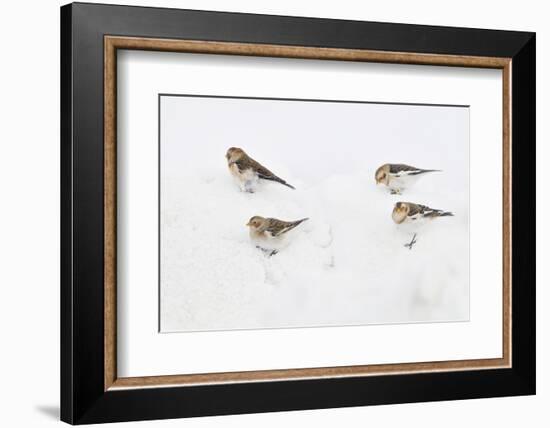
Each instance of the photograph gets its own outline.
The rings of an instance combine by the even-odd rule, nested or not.
[[[539,92],[537,50],[545,40],[542,14],[521,6],[479,8],[477,3],[453,9],[380,3],[344,8],[331,1],[330,8],[251,4],[170,4],[135,2],[133,6],[110,3],[70,3],[48,8],[41,2],[28,17],[39,32],[10,29],[22,19],[7,19],[8,30],[23,40],[5,44],[16,60],[7,68],[11,111],[22,111],[22,121],[6,121],[13,135],[6,146],[21,151],[22,156],[8,156],[7,189],[17,209],[3,211],[23,221],[7,221],[9,258],[19,251],[22,263],[8,263],[8,290],[15,290],[4,325],[25,324],[8,330],[15,343],[56,347],[37,363],[24,368],[9,362],[8,387],[22,397],[4,417],[13,426],[114,423],[179,424],[178,418],[201,421],[256,426],[360,424],[393,421],[426,427],[426,410],[434,421],[450,419],[462,428],[486,414],[505,427],[521,425],[525,415],[543,415],[537,357],[539,332],[537,246],[545,246],[535,218],[546,210],[535,201],[546,186],[537,186],[537,101]],[[56,49],[26,51],[36,33]],[[30,369],[35,380],[29,399],[20,376]],[[42,77],[30,80],[26,71],[47,63]],[[37,330],[37,340],[22,340],[21,333]],[[44,245],[33,245],[41,232],[49,235]],[[20,95],[22,86],[31,88],[32,97]],[[47,284],[59,282],[59,293]]]
[[[362,100],[323,100],[177,94],[159,94],[159,329],[160,333],[441,322],[469,321],[469,105],[440,105],[385,103]]]

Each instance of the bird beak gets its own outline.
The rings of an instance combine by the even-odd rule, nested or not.
[[[251,223],[249,222],[244,226],[251,226]]]

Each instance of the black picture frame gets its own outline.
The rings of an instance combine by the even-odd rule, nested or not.
[[[73,424],[78,424],[291,410],[522,395],[535,393],[535,120],[535,33],[291,17],[77,3],[61,7],[61,420]],[[119,390],[104,390],[104,152],[103,148],[104,130],[104,35],[358,49],[435,54],[503,57],[512,58],[512,208],[512,274],[512,367],[506,369],[441,372],[337,378]]]

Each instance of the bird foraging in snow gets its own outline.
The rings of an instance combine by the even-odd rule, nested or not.
[[[255,244],[255,246],[272,255],[276,254],[279,250],[283,248],[288,244],[287,237],[287,233],[309,219],[305,218],[295,221],[285,221],[273,218],[266,218],[259,216],[252,216],[246,225],[249,227],[249,233],[251,241]]]
[[[432,219],[438,217],[454,216],[453,212],[449,212],[438,209],[434,209],[427,206],[408,202],[397,202],[394,207],[392,214],[392,218],[395,223],[400,224],[407,222],[412,222],[421,219]]]
[[[428,169],[423,169],[404,164],[384,164],[377,169],[375,175],[376,184],[383,184],[390,189],[392,194],[401,194],[402,191],[410,187],[421,177],[427,173],[434,172],[440,172],[440,170]]]
[[[284,185],[292,189],[296,189],[294,187],[281,178],[277,176],[258,162],[247,155],[245,151],[240,148],[232,147],[226,151],[226,157],[231,174],[235,177],[242,191],[254,193],[256,185],[260,180],[264,180],[273,181]]]

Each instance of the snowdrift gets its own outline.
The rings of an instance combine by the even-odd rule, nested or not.
[[[272,169],[296,187],[294,191],[276,183],[264,182],[255,194],[241,192],[233,181],[220,156],[219,162],[191,169],[184,168],[163,178],[161,186],[161,326],[162,332],[295,327],[468,320],[469,314],[469,276],[468,193],[443,172],[422,179],[420,185],[401,196],[391,195],[384,188],[375,186],[374,172],[378,164],[367,165],[359,172],[329,176],[315,182],[302,181],[279,165]],[[293,221],[306,216],[311,219],[292,231],[290,246],[269,258],[250,243],[246,223],[253,214]],[[426,204],[432,207],[453,211],[456,215],[409,226],[396,226],[391,219],[392,206],[399,200]],[[411,250],[405,247],[415,232],[417,242]]]

